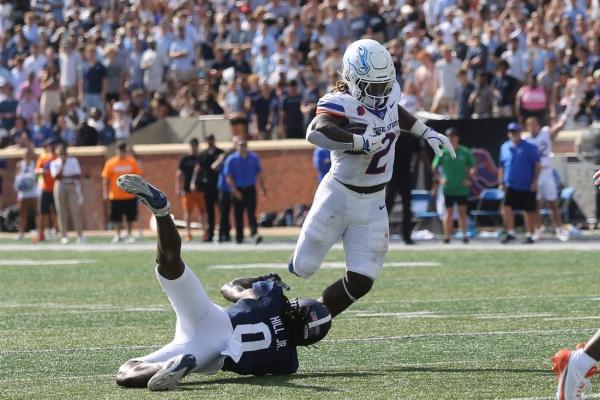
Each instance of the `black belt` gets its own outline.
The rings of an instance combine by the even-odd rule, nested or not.
[[[348,184],[341,182],[338,180],[340,183],[349,189],[355,192],[362,194],[370,194],[378,192],[384,189],[387,184],[387,182],[378,185],[365,187],[361,186],[356,186]]]

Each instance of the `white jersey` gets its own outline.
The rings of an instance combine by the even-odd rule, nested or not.
[[[535,137],[532,136],[527,139],[530,143],[534,144],[538,149],[540,157],[540,166],[543,168],[550,167],[550,158],[552,151],[552,140],[551,136],[550,127],[544,125]]]
[[[382,149],[372,154],[358,154],[341,150],[331,150],[331,165],[330,174],[337,180],[346,184],[365,187],[386,183],[391,180],[393,169],[395,151],[394,146],[397,138],[400,133],[398,117],[398,104],[401,94],[400,86],[396,82],[384,109],[376,110],[370,109],[349,94],[336,92],[327,93],[318,101],[316,114],[325,113],[348,119],[350,123],[358,123],[367,124],[371,123],[377,133],[385,136]]]

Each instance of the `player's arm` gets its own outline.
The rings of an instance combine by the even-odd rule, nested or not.
[[[423,122],[413,116],[402,107],[403,106],[398,105],[399,126],[401,130],[407,131],[425,139],[435,152],[435,154],[441,157],[443,153],[441,149],[447,148],[453,158],[457,158],[455,152],[448,138],[425,125]]]
[[[383,135],[375,136],[370,134],[368,126],[365,135],[357,135],[341,127],[348,123],[348,119],[344,117],[338,117],[325,113],[319,113],[311,122],[307,130],[306,137],[307,141],[317,146],[331,150],[340,150],[374,152],[382,147],[381,142],[384,136]]]
[[[274,281],[279,283],[283,288],[290,289],[287,285],[281,281],[281,279],[278,274],[271,273],[269,274],[256,277],[238,278],[222,286],[221,291],[224,298],[229,301],[234,302],[244,298],[250,298],[254,299],[259,298],[253,288],[253,284],[260,281]]]

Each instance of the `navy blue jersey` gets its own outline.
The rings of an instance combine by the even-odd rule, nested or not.
[[[234,329],[233,335],[238,337],[242,345],[242,356],[236,364],[231,358],[227,357],[222,369],[244,375],[287,374],[295,373],[298,368],[298,361],[296,347],[290,340],[290,332],[284,324],[284,312],[288,306],[283,294],[281,286],[271,281],[262,281],[252,284],[258,299],[239,299],[236,304],[227,309]]]

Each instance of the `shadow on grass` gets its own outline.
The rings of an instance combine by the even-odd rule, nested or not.
[[[258,386],[281,387],[291,389],[310,390],[316,392],[340,392],[340,390],[332,387],[307,384],[294,381],[312,378],[362,378],[366,376],[381,376],[391,373],[453,373],[457,374],[480,373],[506,373],[529,374],[554,374],[552,371],[544,369],[512,368],[459,368],[437,367],[401,367],[386,367],[369,371],[327,371],[302,373],[291,375],[275,376],[271,375],[258,377],[248,376],[238,376],[209,380],[200,380],[189,382],[183,382],[178,385],[178,390],[210,390],[212,385],[253,385]]]
[[[324,371],[322,372],[303,373],[291,375],[283,375],[279,376],[271,375],[257,377],[249,376],[237,376],[229,378],[224,378],[206,381],[201,380],[190,382],[183,382],[177,385],[179,390],[209,389],[209,386],[215,384],[235,384],[264,386],[283,387],[291,389],[298,389],[311,390],[317,392],[339,392],[340,390],[331,387],[298,383],[293,381],[310,378],[350,378],[363,377],[369,375],[381,375],[381,372],[375,371],[371,372],[333,371]],[[204,388],[200,388],[197,386],[208,386]]]

